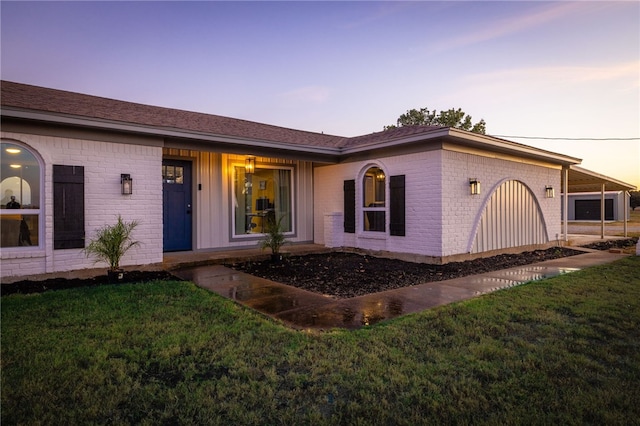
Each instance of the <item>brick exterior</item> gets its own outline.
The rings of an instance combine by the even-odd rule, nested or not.
[[[137,220],[141,222],[134,232],[134,238],[141,243],[126,253],[122,260],[122,265],[141,265],[162,262],[163,231],[162,226],[162,182],[159,175],[161,169],[162,149],[157,147],[112,143],[24,134],[2,132],[2,138],[22,143],[29,147],[44,163],[41,172],[43,203],[40,220],[40,247],[2,249],[1,277],[47,273],[106,266],[87,257],[81,249],[53,250],[53,203],[52,176],[53,164],[84,166],[85,174],[85,229],[87,242],[93,237],[96,229],[106,224],[115,223],[119,213],[125,221]],[[120,173],[130,173],[133,180],[133,194],[129,196],[121,195]]]
[[[324,217],[325,221],[315,221],[315,243],[334,246],[336,241],[341,241],[344,246],[364,250],[417,255],[419,260],[441,260],[446,257],[467,254],[474,237],[473,232],[482,214],[485,204],[495,189],[506,180],[519,180],[530,189],[539,203],[550,240],[558,239],[561,231],[560,197],[545,199],[545,185],[551,185],[559,191],[561,175],[559,168],[462,152],[438,150],[335,165],[315,168],[315,217]],[[390,236],[386,233],[362,232],[362,186],[361,179],[366,169],[375,165],[381,167],[387,176],[404,174],[406,179],[406,237]],[[333,230],[342,233],[342,228],[328,221],[327,217],[334,219],[343,212],[342,199],[342,182],[349,179],[356,179],[356,233],[333,237],[325,227],[331,224]],[[482,184],[482,194],[470,196],[469,178],[478,178]]]
[[[480,219],[485,205],[497,187],[506,180],[518,180],[530,189],[539,203],[550,240],[554,240],[561,232],[561,197],[549,199],[545,198],[545,185],[551,185],[559,191],[560,187],[561,173],[560,169],[502,159],[450,151],[443,151],[443,171],[442,176],[443,198],[442,227],[444,236],[441,256],[447,256],[468,253],[474,238],[474,228]],[[477,178],[481,183],[482,190],[480,195],[470,196],[469,178]]]

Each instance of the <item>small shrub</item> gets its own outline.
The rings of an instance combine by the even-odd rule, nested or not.
[[[109,265],[109,270],[116,271],[120,269],[120,261],[122,257],[128,250],[134,246],[139,245],[139,242],[132,239],[131,235],[133,231],[138,225],[138,221],[124,222],[119,214],[117,224],[111,225],[106,225],[98,229],[96,234],[96,238],[90,241],[89,245],[84,250],[86,255],[95,257],[95,262],[104,261]]]

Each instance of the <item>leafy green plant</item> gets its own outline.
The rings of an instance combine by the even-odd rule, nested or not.
[[[95,239],[91,240],[88,246],[84,250],[87,256],[94,256],[96,262],[103,261],[107,263],[110,271],[116,271],[120,269],[120,261],[123,255],[131,248],[139,244],[139,241],[133,240],[131,235],[133,231],[138,225],[138,221],[125,222],[119,214],[117,223],[113,225],[105,225],[97,230]]]
[[[263,250],[267,248],[271,248],[272,255],[276,256],[280,254],[280,248],[287,243],[287,239],[284,234],[281,223],[284,216],[283,216],[276,220],[275,215],[270,215],[266,217],[265,235],[260,242],[260,246]]]

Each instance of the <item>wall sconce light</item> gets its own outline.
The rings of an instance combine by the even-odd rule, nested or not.
[[[245,163],[245,173],[248,174],[253,174],[255,170],[255,157],[247,157]]]
[[[553,187],[551,186],[546,186],[545,189],[545,194],[546,198],[554,198],[555,196],[555,192]]]
[[[121,174],[121,191],[122,195],[131,195],[132,193],[132,179],[130,175],[131,174]]]
[[[380,182],[383,182],[385,179],[385,175],[383,171],[381,169],[376,175],[376,180]]]
[[[480,181],[477,180],[477,178],[470,178],[469,181],[471,195],[479,195],[481,190]]]

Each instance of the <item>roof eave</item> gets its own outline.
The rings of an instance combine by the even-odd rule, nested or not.
[[[219,134],[152,126],[147,126],[116,121],[47,112],[28,110],[3,106],[0,112],[0,116],[11,118],[44,122],[61,125],[76,126],[103,130],[132,133],[169,138],[199,140],[205,142],[228,144],[230,148],[237,146],[248,148],[260,148],[272,150],[284,150],[323,156],[338,156],[340,152],[339,148],[299,145],[274,141],[239,137]]]
[[[521,156],[527,158],[532,158],[566,166],[570,166],[582,163],[582,160],[578,158],[556,153],[506,140],[487,135],[479,134],[453,128],[448,128],[449,132],[449,136],[470,146],[481,147],[486,150]]]

